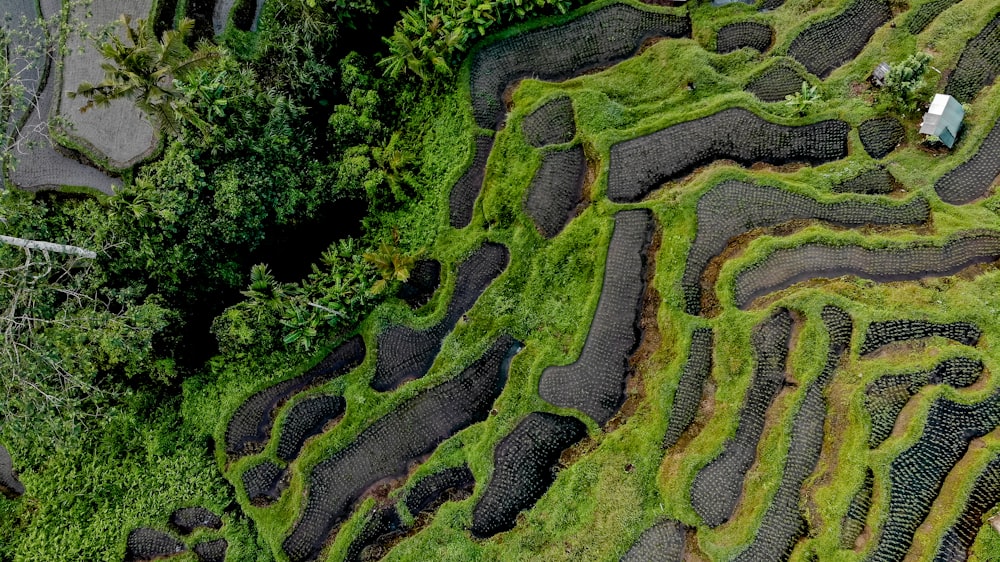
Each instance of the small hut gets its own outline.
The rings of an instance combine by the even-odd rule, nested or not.
[[[923,118],[919,132],[922,134],[935,136],[950,149],[956,140],[961,127],[964,116],[964,109],[960,103],[950,95],[940,94],[935,94],[929,109]]]
[[[871,79],[872,82],[875,86],[880,87],[884,86],[885,79],[890,70],[889,64],[885,62],[881,62],[875,69],[872,74]]]

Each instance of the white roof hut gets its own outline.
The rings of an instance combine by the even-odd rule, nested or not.
[[[940,94],[935,94],[929,109],[924,116],[919,133],[927,135],[933,135],[939,138],[948,148],[952,147],[958,135],[964,116],[964,109],[960,103],[950,95]]]

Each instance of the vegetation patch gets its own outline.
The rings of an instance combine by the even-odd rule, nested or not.
[[[762,53],[766,52],[772,44],[774,31],[769,25],[760,22],[744,21],[726,25],[720,28],[716,37],[716,51],[725,54],[743,48],[750,48]]]
[[[982,88],[993,83],[1000,70],[1000,15],[998,15],[978,34],[968,42],[959,59],[956,67],[949,77],[945,90],[946,94],[951,95],[961,102],[971,102]]]
[[[954,205],[966,204],[986,196],[1000,172],[1000,161],[995,156],[1000,150],[1000,127],[994,125],[973,156],[947,173],[939,179],[934,188],[943,201]]]
[[[841,13],[831,18],[809,26],[794,39],[788,49],[788,55],[802,63],[809,72],[821,78],[825,78],[842,65],[854,59],[864,48],[876,30],[891,19],[892,13],[887,3],[880,0],[855,0]]]
[[[392,390],[409,380],[421,378],[427,373],[440,349],[443,340],[454,328],[463,315],[467,313],[490,285],[506,268],[509,261],[509,250],[501,244],[486,243],[459,265],[455,288],[443,318],[428,329],[418,330],[405,326],[393,326],[379,334],[375,373],[371,383],[372,388],[381,392]]]
[[[786,309],[782,308],[753,328],[750,343],[754,360],[753,375],[738,416],[738,423],[734,437],[725,441],[720,454],[697,473],[693,482],[690,495],[693,509],[708,527],[718,527],[731,518],[741,494],[746,474],[755,458],[758,444],[764,429],[766,413],[784,385],[793,321],[792,314]]]
[[[611,147],[608,177],[608,197],[617,202],[637,202],[663,183],[681,178],[700,167],[722,159],[734,160],[745,166],[760,162],[776,165],[791,163],[806,163],[815,164],[841,159],[847,155],[847,135],[851,127],[842,121],[830,120],[796,127],[774,124],[745,109],[730,108],[706,117],[674,125],[650,134],[616,144]]]
[[[542,373],[539,385],[539,396],[555,406],[579,409],[601,425],[606,424],[617,412],[625,400],[625,385],[629,370],[628,359],[638,346],[642,335],[639,326],[642,299],[645,290],[646,254],[653,235],[654,219],[647,210],[627,210],[616,213],[614,230],[608,250],[601,294],[585,343],[577,361],[569,365],[548,367]]]
[[[344,374],[364,359],[365,349],[363,338],[355,336],[334,349],[326,358],[302,375],[286,380],[257,392],[242,403],[233,415],[227,427],[225,439],[227,454],[237,457],[260,451],[270,438],[275,414],[279,406],[295,395],[310,387],[322,384]]]
[[[928,202],[920,197],[915,197],[905,204],[892,206],[873,201],[850,200],[827,203],[779,188],[729,180],[712,188],[698,200],[696,216],[698,224],[695,239],[689,251],[682,280],[687,313],[697,315],[702,311],[702,286],[704,273],[710,262],[722,253],[732,240],[753,229],[775,226],[797,219],[816,219],[844,226],[856,227],[868,224],[877,225],[902,225],[923,223],[929,219],[930,210]]]
[[[306,504],[302,514],[283,544],[286,555],[294,562],[313,560],[320,554],[337,525],[349,515],[352,507],[372,485],[382,480],[406,475],[409,466],[431,452],[443,441],[462,429],[485,419],[505,384],[510,360],[522,345],[508,335],[497,339],[482,357],[456,377],[422,392],[404,403],[363,430],[354,441],[314,467],[307,477],[308,483]]]
[[[518,513],[533,506],[548,489],[555,479],[555,466],[564,450],[587,436],[586,426],[576,418],[541,412],[533,412],[526,417],[495,448],[493,475],[473,512],[471,532],[475,537],[486,538],[514,528]]]
[[[868,248],[856,245],[833,246],[821,243],[811,243],[777,250],[758,263],[738,274],[734,288],[735,302],[739,308],[746,309],[759,297],[787,288],[796,283],[810,279],[852,275],[880,282],[904,281],[952,275],[972,265],[992,262],[1000,258],[1000,235],[970,232],[955,237],[942,245],[921,245],[879,248]]]
[[[581,144],[565,150],[554,150],[543,153],[541,164],[528,189],[525,205],[525,209],[545,238],[551,238],[556,235],[572,220],[583,200],[584,183],[587,169],[585,155]]]

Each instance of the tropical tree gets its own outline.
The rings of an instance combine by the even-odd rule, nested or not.
[[[365,261],[373,265],[381,277],[371,288],[372,294],[378,294],[384,291],[393,281],[406,282],[416,261],[416,257],[404,253],[398,248],[399,238],[398,230],[393,232],[393,243],[382,242],[376,251],[364,253],[363,257]]]
[[[928,69],[931,58],[928,54],[921,52],[910,56],[905,60],[890,66],[890,70],[886,74],[882,88],[879,93],[880,99],[892,108],[902,114],[914,113],[917,109],[917,101],[925,84],[923,77]]]
[[[101,64],[105,74],[104,79],[96,84],[84,82],[76,90],[68,93],[71,98],[80,96],[89,100],[80,110],[84,112],[96,106],[108,106],[111,101],[124,98],[133,100],[140,109],[157,119],[161,125],[175,133],[180,132],[180,122],[187,122],[206,132],[208,125],[192,108],[184,91],[176,86],[175,80],[183,79],[195,71],[205,67],[220,55],[220,49],[202,43],[193,52],[184,42],[194,28],[194,20],[185,17],[176,29],[165,31],[159,41],[153,35],[151,22],[139,18],[134,28],[130,16],[122,14],[118,21],[124,31],[124,40],[116,34],[97,47],[108,62]]]

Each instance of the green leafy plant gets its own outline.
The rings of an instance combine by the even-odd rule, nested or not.
[[[920,98],[925,85],[923,78],[928,68],[931,58],[928,54],[921,52],[910,56],[903,61],[890,66],[879,94],[880,101],[899,113],[904,115],[913,113],[917,111],[917,102]]]
[[[816,103],[821,98],[815,85],[810,86],[807,81],[803,81],[801,85],[800,91],[794,94],[790,94],[785,97],[786,104],[792,107],[796,111],[799,116],[804,116],[810,107]]]
[[[409,279],[410,273],[416,261],[416,257],[404,254],[399,248],[399,232],[394,230],[392,243],[382,242],[376,251],[363,254],[364,260],[374,266],[381,278],[371,288],[372,294],[380,294],[394,282],[405,282]]]
[[[99,51],[108,61],[102,64],[105,75],[102,81],[96,84],[84,82],[76,90],[68,93],[70,98],[83,97],[89,101],[79,111],[84,112],[96,106],[108,106],[114,99],[132,99],[141,110],[157,118],[162,126],[176,133],[180,131],[180,121],[186,121],[204,130],[207,124],[191,107],[187,96],[175,84],[175,79],[182,79],[197,69],[205,67],[220,54],[218,49],[202,44],[193,52],[184,43],[194,27],[194,20],[186,18],[179,23],[177,29],[165,31],[158,42],[153,35],[151,22],[139,18],[133,28],[131,16],[123,14],[118,21],[124,32],[125,40],[113,34],[108,41],[99,45]]]

